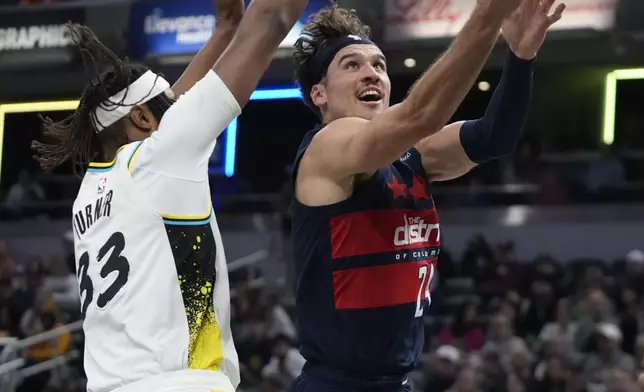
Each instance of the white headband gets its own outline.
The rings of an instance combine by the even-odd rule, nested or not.
[[[94,112],[95,116],[93,120],[97,133],[116,122],[127,115],[133,106],[143,104],[154,98],[164,92],[170,97],[174,95],[170,89],[170,84],[163,78],[151,71],[148,71],[140,77],[126,88],[102,102]]]

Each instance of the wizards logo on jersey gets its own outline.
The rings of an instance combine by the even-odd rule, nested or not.
[[[331,256],[333,260],[333,276],[335,309],[360,309],[395,306],[415,303],[420,307],[429,289],[428,271],[434,271],[440,247],[440,225],[433,201],[428,191],[428,184],[405,162],[397,162],[377,173],[373,179],[375,193],[382,188],[382,198],[368,210],[362,210],[341,214],[330,219]]]
[[[398,209],[388,210],[361,211],[335,217],[330,221],[331,235],[331,250],[334,267],[333,275],[334,301],[336,309],[354,309],[392,306],[419,302],[419,294],[428,291],[427,270],[434,270],[440,247],[440,227],[435,209],[421,211]]]

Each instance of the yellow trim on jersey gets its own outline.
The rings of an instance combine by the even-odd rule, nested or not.
[[[143,143],[142,140],[135,148],[128,162],[128,169],[129,173],[132,173],[133,165],[136,158],[140,150],[140,148]]]
[[[185,215],[179,215],[167,214],[161,213],[162,219],[163,217],[165,223],[173,224],[207,223],[211,219],[212,213],[212,204],[211,204],[207,213],[203,215],[197,215],[193,216]]]
[[[119,153],[126,146],[121,146],[117,151],[113,160],[108,162],[91,162],[87,165],[92,168],[99,168],[103,169],[112,167],[115,163]]]

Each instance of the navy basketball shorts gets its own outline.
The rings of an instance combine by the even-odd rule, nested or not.
[[[385,379],[376,381],[367,381],[354,378],[349,378],[345,376],[340,376],[336,373],[331,371],[305,366],[305,368],[300,376],[296,378],[288,392],[388,392],[412,392],[411,387],[407,379],[401,380],[389,380]]]

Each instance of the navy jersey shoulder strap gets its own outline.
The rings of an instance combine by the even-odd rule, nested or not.
[[[292,170],[291,179],[291,183],[294,188],[295,185],[295,180],[296,180],[300,162],[304,154],[310,145],[315,135],[318,131],[322,129],[322,125],[318,124],[311,131],[307,132],[299,146],[296,154]]]
[[[420,152],[416,148],[412,148],[406,152],[400,160],[411,168],[415,174],[423,179],[427,179],[428,177],[426,172],[422,164],[422,158]]]

